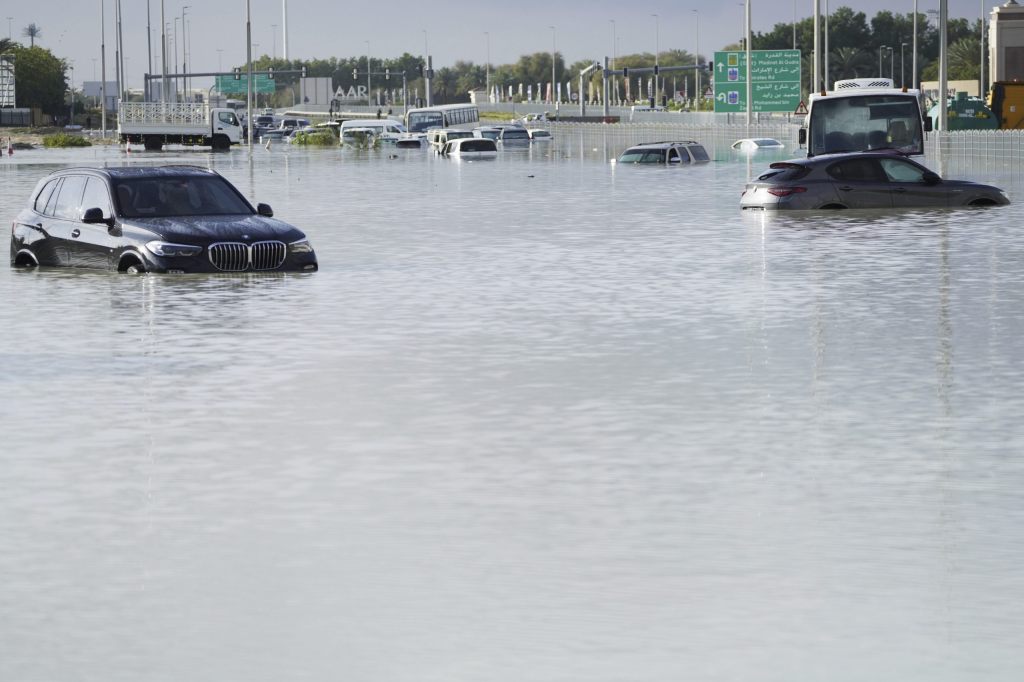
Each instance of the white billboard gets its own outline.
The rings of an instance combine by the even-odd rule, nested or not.
[[[12,108],[16,106],[15,99],[15,74],[13,57],[9,55],[0,55],[0,108]]]

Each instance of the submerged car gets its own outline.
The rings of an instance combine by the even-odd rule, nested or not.
[[[745,138],[735,141],[731,146],[732,149],[740,151],[754,152],[762,150],[779,150],[784,149],[785,145],[777,139],[771,138]]]
[[[274,218],[270,205],[260,203],[255,209],[233,185],[213,170],[188,166],[156,167],[74,168],[58,170],[39,181],[26,206],[12,222],[10,261],[13,267],[62,266],[106,269],[120,272],[203,273],[270,271],[317,271],[317,257],[306,235],[300,229]]]
[[[746,186],[741,198],[741,208],[769,210],[989,206],[1007,205],[1010,201],[1000,188],[968,181],[944,180],[933,171],[893,151],[821,155],[772,163],[768,171]]]
[[[497,157],[497,145],[495,141],[487,138],[472,138],[459,138],[448,141],[440,150],[442,156],[477,159]]]
[[[696,141],[667,141],[636,145],[625,150],[617,160],[617,164],[650,164],[675,165],[706,162],[711,159],[703,146]]]

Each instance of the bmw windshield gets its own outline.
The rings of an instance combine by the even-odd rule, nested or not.
[[[167,176],[150,178],[129,178],[114,180],[112,188],[121,216],[128,218],[146,218],[180,216],[205,216],[214,215],[253,214],[252,208],[226,181],[218,177],[181,177]]]

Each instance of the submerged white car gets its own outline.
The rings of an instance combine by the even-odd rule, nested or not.
[[[771,138],[744,138],[736,141],[731,145],[732,149],[751,152],[762,150],[777,150],[784,149],[785,145],[777,139]]]
[[[447,142],[440,150],[441,156],[475,159],[493,158],[497,156],[497,145],[495,141],[487,138],[468,137],[470,138],[458,138]]]

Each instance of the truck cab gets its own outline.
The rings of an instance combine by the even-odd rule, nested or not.
[[[804,127],[800,129],[799,138],[801,145],[807,144],[807,157],[830,153],[892,149],[907,155],[924,155],[923,133],[932,131],[931,120],[922,116],[920,91],[914,89],[896,88],[890,78],[840,80],[835,83],[833,91],[810,94],[810,105]]]

